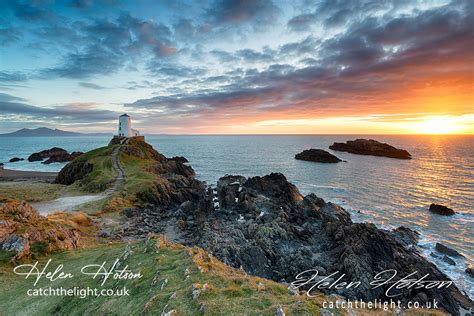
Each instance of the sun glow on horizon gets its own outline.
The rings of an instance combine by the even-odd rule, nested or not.
[[[409,128],[411,130],[417,134],[433,134],[437,135],[446,134],[469,133],[470,129],[472,131],[474,120],[473,115],[465,115],[467,116],[455,117],[447,116],[431,117],[418,121],[419,122],[410,123]]]

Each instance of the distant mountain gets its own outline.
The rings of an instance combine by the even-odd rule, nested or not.
[[[14,132],[4,134],[0,134],[0,137],[38,137],[42,136],[43,137],[66,136],[86,136],[84,135],[93,136],[98,136],[111,135],[111,133],[97,133],[89,134],[73,132],[65,131],[57,129],[52,129],[44,127],[34,129],[30,129],[24,128]]]

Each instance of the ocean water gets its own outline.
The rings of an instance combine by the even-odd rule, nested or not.
[[[391,228],[403,225],[418,230],[422,235],[420,246],[427,257],[432,260],[473,297],[474,293],[473,281],[463,272],[467,265],[474,263],[474,136],[350,136],[346,135],[328,136],[167,136],[146,136],[155,149],[167,156],[185,156],[197,173],[198,178],[214,185],[218,178],[226,174],[238,174],[246,176],[264,175],[273,172],[281,172],[305,194],[312,193],[341,205],[351,212],[354,221],[372,222],[380,227]],[[0,162],[6,162],[14,156],[25,158],[31,153],[55,146],[61,147],[69,151],[85,151],[106,145],[110,137],[0,138]],[[409,160],[400,160],[388,158],[356,155],[328,150],[328,146],[337,141],[344,141],[356,138],[372,138],[408,150],[415,159]],[[294,160],[294,154],[309,148],[320,148],[330,151],[347,162],[335,164],[324,164]],[[454,267],[429,256],[436,242],[441,242],[460,251],[465,257],[457,259]],[[5,168],[25,170],[58,171],[64,164],[44,165],[38,162],[6,163]],[[445,217],[429,213],[428,208],[432,202],[446,205],[458,212],[455,216]]]

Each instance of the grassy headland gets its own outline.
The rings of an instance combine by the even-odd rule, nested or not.
[[[318,315],[320,309],[316,300],[303,295],[293,296],[284,285],[264,279],[250,276],[241,271],[228,267],[198,248],[190,248],[170,243],[159,236],[127,245],[120,243],[109,244],[93,248],[56,253],[50,256],[54,268],[59,263],[64,264],[64,271],[72,273],[75,278],[59,280],[53,282],[43,279],[34,287],[33,280],[13,274],[11,264],[0,265],[0,300],[2,304],[2,312],[6,315],[46,315],[57,314],[80,315],[88,314],[131,315],[141,314],[150,315],[158,315],[164,312],[175,311],[175,315],[199,315],[204,313],[208,315],[274,315],[278,306],[290,315]],[[84,298],[63,296],[33,297],[25,295],[29,288],[50,288],[62,287],[66,288],[81,287],[122,289],[125,285],[129,290],[130,296],[97,297],[89,296]],[[100,264],[106,260],[108,268],[116,258],[123,258],[122,266],[128,265],[131,271],[140,271],[143,277],[139,279],[129,280],[117,280],[109,279],[102,288],[99,280],[80,273],[81,267],[91,264]],[[43,266],[47,260],[43,258],[40,262]]]

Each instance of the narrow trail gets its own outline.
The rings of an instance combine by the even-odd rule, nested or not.
[[[126,144],[128,140],[126,138],[121,144],[114,149],[111,155],[112,162],[112,166],[116,174],[112,185],[105,191],[99,194],[91,195],[69,196],[61,197],[57,199],[49,201],[36,203],[31,203],[32,207],[36,208],[41,215],[47,215],[54,212],[61,211],[73,211],[79,206],[83,204],[96,201],[101,200],[118,191],[123,186],[125,179],[125,174],[119,159],[119,155],[122,145]]]

